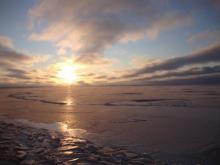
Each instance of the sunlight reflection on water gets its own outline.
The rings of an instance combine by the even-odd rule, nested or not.
[[[86,130],[80,129],[73,129],[69,128],[67,124],[60,122],[58,124],[58,129],[65,134],[67,134],[71,136],[78,137],[84,137],[87,132]]]
[[[68,95],[64,101],[65,102],[67,106],[75,105],[74,99],[71,97],[69,96]]]
[[[72,95],[72,90],[68,90],[67,95],[64,100],[64,102],[65,102],[67,106],[74,106],[75,104],[75,99]]]
[[[48,129],[49,130],[56,131],[60,132],[65,135],[70,136],[81,138],[85,137],[88,133],[86,130],[82,129],[73,129],[69,128],[68,124],[62,122],[58,122],[49,124],[43,123],[38,123],[32,122],[28,120],[24,119],[18,119],[17,121],[16,119],[14,123],[19,124],[24,124],[32,127]],[[10,122],[12,121],[7,121]]]

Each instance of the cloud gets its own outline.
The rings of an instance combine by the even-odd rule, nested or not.
[[[217,74],[202,75],[190,77],[177,78],[162,80],[156,81],[158,80],[150,81],[146,82],[145,84],[152,85],[215,85],[213,84],[219,85],[220,83],[220,75],[219,73]],[[143,84],[143,82],[140,83]]]
[[[176,74],[174,73],[169,73],[162,75],[156,76],[156,75],[143,78],[137,78],[133,80],[125,80],[109,82],[103,82],[103,84],[108,83],[106,84],[117,85],[209,85],[213,84],[211,85],[217,84],[215,85],[220,85],[220,73],[219,69],[220,67],[218,65],[218,70],[214,70],[214,72],[211,72],[212,69],[210,68],[211,70],[207,72],[206,71],[196,72],[192,72],[188,71],[184,72],[180,72]]]
[[[12,79],[14,80],[15,79],[29,79],[26,72],[17,68],[18,66],[32,61],[32,57],[31,57],[27,55],[16,51],[13,47],[12,41],[8,37],[4,37],[0,36],[0,66],[1,70],[0,74],[1,78],[0,83],[9,83],[13,82]]]
[[[47,0],[42,0],[29,10],[30,24],[32,28],[32,32],[29,38],[32,40],[47,41],[53,42],[57,46],[59,54],[64,54],[68,48],[69,49],[79,56],[78,61],[84,62],[84,58],[100,58],[105,50],[114,44],[120,42],[126,42],[140,40],[147,36],[155,39],[161,32],[172,28],[189,25],[192,21],[192,16],[170,11],[170,9],[166,8],[163,1],[159,1],[156,3],[151,0],[140,0],[136,1],[132,0],[80,0],[82,1],[74,0],[67,0],[61,1],[57,0],[53,1]],[[35,30],[39,26],[45,27],[39,31]],[[160,9],[162,5],[163,10]]]
[[[174,78],[178,78],[182,77],[183,78],[202,75],[206,75],[210,74],[219,73],[220,75],[220,65],[217,65],[213,66],[206,66],[194,67],[185,69],[170,71],[164,73],[158,74],[154,74],[146,76],[143,78],[138,78],[135,80],[141,80],[145,81],[145,80],[149,81],[154,80],[160,80]]]
[[[9,68],[15,66],[11,63],[6,61],[1,61],[0,59],[0,66],[1,70],[3,68]]]
[[[154,55],[142,55],[136,54],[138,55],[134,55],[130,61],[130,67],[134,68],[135,69],[142,68],[148,65],[151,65],[155,63],[155,64],[161,62],[161,60],[156,58],[153,58]]]
[[[200,33],[197,34],[192,36],[188,39],[189,44],[190,43],[203,40],[207,41],[208,40],[219,40],[220,36],[220,30],[214,30],[210,31],[207,31]]]
[[[169,13],[164,16],[160,17],[162,18],[157,20],[158,21],[152,22],[152,23],[146,31],[147,36],[153,39],[157,38],[160,33],[160,32],[168,30],[174,28],[179,27],[183,27],[189,25],[191,25],[193,21],[193,17],[190,15],[187,16],[183,15],[179,15],[175,13]]]
[[[17,69],[11,68],[13,69],[7,69],[7,72],[9,73],[5,74],[5,76],[18,79],[24,79],[28,80],[31,79],[28,75],[28,73],[27,72],[23,70]]]
[[[6,47],[11,48],[13,47],[13,43],[11,39],[5,36],[0,36],[0,45],[2,45]]]
[[[19,51],[17,51],[14,47],[10,38],[6,37],[4,37],[0,36],[0,63],[3,65],[0,65],[0,67],[6,66],[11,67],[14,65],[27,64],[33,64],[41,62],[44,62],[48,60],[49,59],[49,55],[38,55],[34,54],[26,53]]]
[[[78,64],[87,65],[95,64],[96,65],[109,65],[114,64],[118,62],[117,59],[109,58],[102,57],[100,54],[91,54],[87,55],[83,55],[78,57],[73,58],[74,62]]]
[[[164,60],[160,62],[149,65],[149,64],[146,66],[130,74],[125,75],[123,76],[124,78],[135,77],[145,74],[154,73],[156,72],[169,71],[181,68],[187,66],[198,64],[204,64],[212,62],[220,62],[220,55],[219,57],[220,51],[220,45],[218,44],[214,45],[211,45],[198,51],[186,56],[170,58],[171,59]]]
[[[0,61],[5,61],[14,62],[18,63],[22,61],[23,62],[27,61],[31,61],[32,59],[32,57],[22,53],[16,51],[10,47],[8,47],[4,44],[0,43]]]
[[[36,64],[40,62],[48,60],[48,56],[32,55],[18,51],[15,49],[10,38],[0,36],[0,74],[1,78],[0,83],[3,84],[20,82],[21,80],[25,80],[21,83],[25,84],[30,82],[32,78],[36,77],[38,75],[33,75],[33,64]]]

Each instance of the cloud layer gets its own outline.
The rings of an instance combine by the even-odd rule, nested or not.
[[[190,55],[180,57],[176,57],[164,60],[160,62],[152,64],[148,64],[148,65],[138,70],[133,73],[125,75],[124,78],[129,77],[135,77],[144,74],[146,74],[164,71],[170,71],[174,70],[187,66],[199,64],[204,64],[212,62],[220,62],[220,45],[218,44],[216,45],[211,45],[208,47],[198,51]]]
[[[150,59],[150,61],[146,61],[146,59],[142,59],[147,65],[135,69],[135,67],[130,67],[133,69],[128,69],[121,72],[115,72],[115,75],[101,76],[93,75],[93,77],[96,77],[96,83],[105,84],[105,83],[125,85],[129,85],[158,84],[162,85],[163,84],[182,84],[186,83],[187,84],[191,84],[195,83],[202,84],[207,82],[209,84],[213,83],[216,84],[220,83],[219,79],[220,71],[220,44],[216,43],[200,49],[188,55],[179,57],[175,57],[162,60],[154,60]],[[203,77],[205,81],[201,81]],[[210,76],[210,81],[207,80]]]
[[[19,64],[29,62],[33,62],[33,57],[30,56],[20,52],[16,51],[13,47],[12,41],[8,38],[6,37],[0,36],[0,63],[1,63],[0,67],[3,68],[9,68],[14,67]]]
[[[20,82],[18,81],[21,81],[26,84],[32,81],[33,77],[32,72],[34,72],[33,65],[34,64],[39,62],[43,62],[41,61],[46,59],[44,58],[46,57],[34,55],[30,55],[22,52],[15,49],[13,43],[10,38],[4,36],[0,36],[0,74],[1,78],[0,83],[3,84],[7,84],[14,83],[16,84]]]
[[[136,41],[147,37],[154,39],[159,35],[161,31],[165,31],[177,27],[185,26],[191,24],[192,20],[192,15],[184,15],[175,11],[171,12],[165,5],[164,1],[157,1],[157,3],[151,0],[140,0],[136,1],[132,0],[84,0],[80,1],[76,0],[62,0],[64,1],[54,0],[52,4],[50,0],[42,0],[31,9],[29,10],[30,22],[30,27],[36,30],[30,35],[30,39],[34,40],[54,42],[59,50],[58,52],[65,54],[66,50],[71,50],[80,57],[78,61],[88,62],[92,63],[98,58],[102,57],[104,51],[115,43],[122,42]],[[40,31],[36,31],[37,27],[43,25],[47,25]],[[164,10],[160,10],[162,6]]]

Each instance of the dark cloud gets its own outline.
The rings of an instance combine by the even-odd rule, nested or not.
[[[1,69],[13,67],[14,65],[7,61],[1,61],[0,59],[0,67]]]
[[[210,74],[206,74],[190,76],[176,77],[169,78],[163,79],[138,79],[131,81],[122,81],[113,83],[109,83],[107,84],[114,85],[151,85],[220,85],[220,73],[214,73]]]
[[[86,86],[91,85],[86,82],[84,81],[79,81],[78,80],[77,85],[84,86]]]
[[[149,81],[145,83],[141,82],[142,86],[143,84],[154,85],[215,85],[220,85],[220,74],[218,73],[219,74],[202,75],[192,77],[182,78],[176,78],[164,80],[161,80]]]
[[[32,63],[34,60],[34,58],[23,53],[18,52],[13,48],[12,44],[8,44],[11,42],[9,42],[5,44],[4,42],[0,42],[0,59],[1,77],[1,83],[2,83],[8,80],[14,79],[18,80],[17,79],[29,80],[30,78],[28,75],[27,71],[21,69],[17,69],[20,67],[29,63]],[[8,41],[10,41],[9,39]],[[4,76],[4,80],[3,78]]]
[[[107,79],[109,77],[105,75],[102,75],[100,76],[95,77],[96,80],[105,79]]]
[[[21,79],[30,79],[32,78],[28,77],[28,73],[26,71],[19,69],[9,68],[11,69],[7,69],[8,74],[7,72],[6,76],[9,77],[14,78],[18,79],[16,78]]]
[[[143,78],[139,78],[135,80],[142,81],[148,81],[160,79],[168,79],[174,77],[179,78],[183,77],[196,76],[212,74],[216,73],[220,73],[220,65],[216,65],[218,66],[207,66],[195,67],[183,70],[179,70],[169,71],[165,73],[158,75],[157,74],[155,75],[147,76]]]
[[[25,54],[21,53],[20,53],[11,48],[5,46],[0,44],[0,61],[7,61],[14,62],[18,63],[24,61],[22,62],[27,61],[31,61],[32,59],[33,58]]]
[[[11,68],[6,70],[9,72],[19,74],[27,74],[27,72],[23,70],[19,69]]]
[[[135,77],[139,76],[139,75],[152,73],[160,71],[168,71],[178,69],[186,66],[198,64],[205,64],[211,62],[220,62],[220,45],[213,45],[215,46],[211,46],[198,52],[187,56],[171,58],[155,64],[149,65],[141,69],[136,71],[133,73],[125,75],[124,78]]]
[[[92,77],[96,75],[95,73],[82,73],[78,75],[81,77]]]
[[[24,74],[18,73],[9,73],[4,76],[7,76],[9,78],[21,79],[25,80],[29,80],[32,79]]]

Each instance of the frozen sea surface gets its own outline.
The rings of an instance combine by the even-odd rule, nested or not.
[[[119,86],[110,86],[106,87],[49,87],[27,88],[4,88],[0,89],[0,114],[1,118],[12,119],[34,123],[40,123],[41,126],[63,126],[58,128],[62,131],[75,131],[74,136],[86,138],[101,145],[122,146],[137,151],[150,153],[165,160],[175,160],[180,161],[189,157],[208,148],[219,146],[220,142],[220,86]]]

